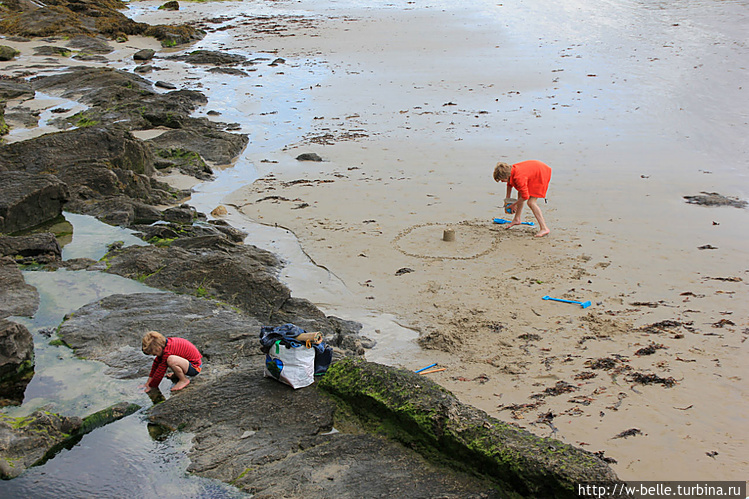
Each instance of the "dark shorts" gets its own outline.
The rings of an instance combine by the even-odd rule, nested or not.
[[[198,375],[199,374],[202,367],[202,363],[197,368],[190,363],[189,366],[188,371],[185,373],[187,377],[188,376],[193,377]]]

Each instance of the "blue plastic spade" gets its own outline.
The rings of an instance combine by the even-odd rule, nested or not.
[[[433,364],[427,366],[420,369],[413,371],[416,373],[421,373],[421,372],[426,370],[437,365],[437,363],[433,363]]]
[[[584,309],[592,305],[590,301],[581,302],[579,301],[569,300],[565,299],[553,298],[547,295],[543,297],[543,300],[550,300],[562,302],[578,304],[579,305]]]
[[[499,224],[507,224],[511,223],[511,221],[499,218],[495,218],[494,217],[493,222]],[[532,222],[520,222],[522,223],[520,224],[533,226],[535,224]]]

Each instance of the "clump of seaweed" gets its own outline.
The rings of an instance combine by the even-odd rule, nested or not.
[[[527,341],[538,341],[542,339],[541,335],[529,333],[525,333],[517,337],[520,339]]]
[[[641,435],[643,434],[641,430],[637,428],[631,428],[629,429],[624,431],[620,433],[613,437],[613,439],[622,438],[627,438],[631,436]]]
[[[684,325],[681,322],[673,320],[666,320],[644,326],[639,329],[643,331],[652,334],[659,334],[664,333]]]
[[[629,375],[629,379],[630,381],[644,385],[656,384],[660,384],[664,386],[669,388],[674,386],[677,382],[673,377],[663,378],[656,375],[652,373],[646,374],[639,372],[634,372]]]
[[[585,366],[591,369],[598,370],[609,370],[614,368],[619,365],[619,361],[609,357],[592,360],[585,361]]]
[[[722,328],[725,326],[735,326],[735,323],[732,321],[724,318],[717,322],[712,324],[712,327],[717,328]]]
[[[624,357],[616,354],[609,357],[587,360],[584,364],[587,368],[595,370],[603,370],[608,371],[613,370],[615,373],[631,369],[630,366],[624,363],[629,361]]]
[[[524,419],[523,414],[532,410],[543,404],[543,402],[539,401],[538,402],[521,404],[501,405],[498,406],[498,410],[502,411],[505,410],[510,410],[513,419]]]
[[[740,208],[745,208],[748,203],[746,201],[733,196],[727,196],[714,192],[707,192],[703,191],[698,195],[682,196],[690,204],[694,204],[706,206],[730,206]]]
[[[549,396],[556,396],[574,391],[578,389],[577,387],[564,381],[558,381],[554,387],[550,387],[545,389],[542,393],[532,395],[529,397],[537,399]]]
[[[669,348],[661,344],[657,344],[651,341],[651,344],[636,351],[635,354],[637,356],[651,355],[655,353],[658,349],[665,349]]]
[[[610,457],[605,456],[603,450],[592,453],[595,455],[605,462],[611,464],[616,464],[619,462],[615,459]]]

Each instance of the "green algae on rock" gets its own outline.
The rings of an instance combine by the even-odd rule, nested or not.
[[[462,403],[449,391],[430,380],[409,371],[355,359],[347,358],[334,364],[319,382],[319,386],[350,407],[365,427],[383,433],[418,450],[427,457],[487,477],[503,488],[508,488],[525,497],[575,497],[574,484],[585,482],[617,482],[618,478],[608,465],[594,454],[554,439],[538,437],[526,431],[491,417],[479,409]]]
[[[17,476],[30,467],[41,465],[63,449],[72,447],[86,434],[100,427],[123,418],[139,410],[140,406],[125,402],[121,402],[83,418],[64,416],[46,411],[38,410],[28,416],[15,418],[0,414],[0,479],[8,480]]]
[[[123,41],[130,35],[140,35],[154,37],[166,47],[172,47],[202,39],[205,35],[204,31],[190,26],[150,25],[133,21],[120,11],[126,8],[126,3],[119,0],[99,0],[95,2],[68,2],[63,0],[51,5],[42,5],[14,0],[4,2],[0,11],[0,33],[31,38],[61,36],[66,37],[102,35],[111,39]]]

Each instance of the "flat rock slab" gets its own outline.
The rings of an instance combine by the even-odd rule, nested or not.
[[[291,297],[291,292],[277,277],[280,262],[273,254],[249,244],[240,245],[212,237],[194,237],[174,240],[169,247],[134,246],[112,251],[106,256],[107,272],[138,280],[150,286],[171,291],[216,299],[236,307],[266,325],[280,325],[286,323],[293,323],[308,331],[322,331],[326,342],[338,351],[360,355],[364,353],[364,338],[359,336],[361,324],[326,315],[307,299]]]
[[[250,246],[226,245],[220,249],[202,246],[192,247],[188,245],[194,241],[177,240],[170,247],[134,246],[111,252],[107,255],[107,272],[142,281],[147,285],[180,293],[195,294],[219,298],[266,322],[290,297],[290,291],[276,279],[276,259],[271,254]]]
[[[153,423],[194,433],[193,447],[189,453],[191,464],[187,471],[231,483],[256,497],[293,497],[318,498],[343,497],[394,497],[405,494],[418,498],[447,497],[502,497],[491,482],[444,467],[433,465],[414,451],[381,436],[363,433],[333,432],[336,403],[314,386],[296,390],[261,375],[264,356],[258,356],[247,366],[197,386],[193,385],[151,409],[150,418]]]
[[[22,273],[13,259],[0,257],[0,319],[15,315],[18,316],[30,317],[34,315],[39,305],[40,299],[39,294],[35,287],[27,284],[24,279]]]
[[[524,497],[576,497],[576,484],[587,482],[612,483],[619,479],[605,462],[592,453],[551,438],[543,438],[492,417],[477,408],[462,403],[451,393],[440,385],[413,372],[355,359],[347,358],[333,365],[320,381],[319,386],[349,405],[351,409],[366,425],[430,456],[434,459],[466,467],[495,481],[496,486]]]
[[[43,173],[29,173],[22,171],[0,171],[0,233],[11,233],[30,228],[59,216],[62,212],[62,207],[68,200],[70,196],[68,187],[55,176]],[[0,164],[0,170],[4,169]]]
[[[227,165],[243,151],[249,142],[248,136],[243,134],[235,134],[213,129],[208,126],[200,126],[196,121],[190,129],[183,129],[169,130],[146,142],[160,149],[180,149],[197,153],[208,162],[219,165]],[[162,86],[166,83],[162,82],[161,88],[171,88]],[[167,84],[173,87],[175,85]]]
[[[45,233],[37,233],[20,236],[0,236],[0,258],[5,257],[11,257],[16,263],[25,265],[35,263],[44,264],[59,261],[61,260],[61,248],[54,234],[47,232]]]
[[[34,90],[29,82],[25,81],[9,80],[0,80],[0,100],[5,101],[18,98],[29,99],[34,97]]]
[[[96,38],[89,36],[77,36],[70,39],[66,45],[68,47],[78,49],[82,52],[93,54],[107,54],[112,52],[115,50],[104,39]]]
[[[206,35],[204,31],[188,26],[174,26],[162,25],[152,26],[132,20],[118,10],[123,8],[121,2],[102,2],[91,4],[63,0],[49,6],[32,2],[13,2],[7,6],[7,10],[0,25],[0,32],[6,35],[14,35],[26,37],[75,37],[83,35],[92,36],[103,36],[107,38],[116,39],[124,34],[152,36],[161,41],[163,46],[173,46],[201,39]]]
[[[204,356],[204,367],[207,372],[225,365],[241,364],[243,357],[259,353],[259,333],[260,323],[255,319],[212,301],[189,296],[166,293],[140,293],[125,295],[113,295],[83,307],[67,318],[59,328],[58,336],[81,357],[102,361],[110,367],[109,374],[122,378],[142,376],[147,376],[154,358],[141,353],[141,341],[144,334],[151,330],[156,330],[167,336],[178,336],[188,339],[196,345]],[[207,377],[202,374],[198,379]]]
[[[34,350],[33,337],[24,325],[9,321],[0,318],[0,407],[8,405],[20,405],[23,400],[25,390],[34,373]]]
[[[67,318],[59,330],[59,336],[81,356],[102,361],[110,367],[110,374],[122,377],[147,376],[153,358],[139,352],[141,335],[152,328],[168,336],[178,335],[192,341],[205,356],[204,369],[189,386],[150,410],[151,423],[170,429],[194,432],[193,446],[189,454],[191,472],[233,484],[260,497],[294,494],[306,497],[394,496],[408,491],[411,497],[494,497],[494,484],[466,474],[431,464],[414,451],[383,437],[358,431],[345,433],[333,432],[337,403],[314,386],[295,390],[263,375],[264,356],[260,352],[259,334],[260,322],[233,309],[205,299],[169,293],[144,293],[129,295],[114,295],[83,307]]]
[[[184,55],[172,56],[166,57],[166,59],[179,60],[192,64],[221,66],[224,65],[232,65],[248,63],[248,59],[244,55],[232,54],[218,51],[204,50],[196,50]]]
[[[30,467],[42,464],[68,445],[74,445],[84,435],[97,428],[127,416],[141,408],[137,405],[121,402],[83,418],[66,416],[39,410],[26,417],[15,418],[0,414],[0,479],[14,478]]]

